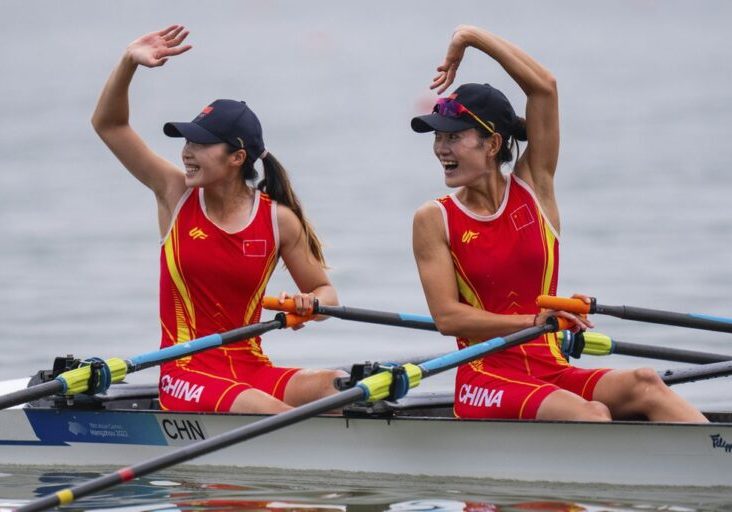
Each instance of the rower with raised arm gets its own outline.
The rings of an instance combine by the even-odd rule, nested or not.
[[[289,183],[285,169],[265,147],[261,124],[252,109],[242,100],[219,99],[206,106],[191,122],[165,123],[165,135],[185,138],[181,156],[184,170],[155,154],[129,125],[129,85],[138,66],[157,67],[192,48],[184,43],[188,33],[183,26],[177,25],[140,37],[130,44],[103,89],[91,122],[99,135],[128,171],[156,195],[161,242],[160,316],[162,329],[161,348],[258,322],[261,314],[260,302],[271,274],[281,256],[300,292],[292,296],[301,314],[309,309],[315,299],[327,305],[337,305],[337,295],[326,274],[321,245]],[[162,409],[263,413],[280,412],[336,392],[332,382],[342,371],[274,367],[262,350],[259,336],[224,347],[216,348],[162,365],[159,386]],[[256,185],[258,160],[263,166],[264,176]],[[281,301],[291,296],[282,292]]]
[[[474,341],[502,335],[544,322],[549,314],[569,318],[582,328],[591,327],[590,321],[566,311],[540,310],[534,301],[539,294],[556,295],[559,264],[559,213],[553,187],[559,152],[559,118],[557,85],[551,73],[514,44],[474,26],[459,26],[452,36],[445,59],[431,85],[441,95],[453,82],[466,48],[473,47],[496,60],[526,94],[526,118],[518,117],[505,94],[488,84],[464,83],[447,96],[438,99],[432,113],[414,118],[410,126],[417,132],[434,132],[434,152],[443,167],[446,185],[456,192],[425,204],[415,214],[413,232],[414,252],[429,309],[440,332],[456,336],[459,348],[468,347]],[[464,418],[500,418],[601,421],[642,416],[654,421],[705,422],[704,416],[665,385],[654,370],[647,368],[631,370],[585,369],[571,366],[562,355],[555,333],[545,334],[530,342],[459,367],[455,390],[455,415]],[[508,176],[500,170],[514,160],[514,147],[517,160]],[[526,141],[526,148],[518,158],[518,141]]]

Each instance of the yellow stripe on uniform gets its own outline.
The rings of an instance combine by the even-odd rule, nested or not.
[[[551,286],[555,272],[555,255],[556,237],[539,210],[537,214],[540,223],[543,243],[543,248],[545,257],[544,272],[541,290],[541,294],[545,295],[551,293]],[[551,353],[555,359],[555,363],[565,366],[568,364],[562,352],[555,333],[547,333],[544,336]]]
[[[175,300],[175,307],[177,324],[176,343],[186,342],[194,339],[195,323],[195,312],[190,294],[183,277],[180,271],[177,259],[178,247],[178,222],[176,221],[169,236],[164,243],[164,252],[169,274],[183,303],[181,305],[179,300]]]
[[[260,303],[270,276],[275,268],[277,260],[277,255],[276,251],[272,251],[266,264],[266,269],[263,273],[245,312],[243,325],[248,325],[251,323],[253,315]]]
[[[458,260],[456,255],[452,252],[452,257],[456,272],[455,272],[458,289],[460,294],[467,303],[476,308],[483,310],[485,309],[479,296],[475,289],[471,284]]]

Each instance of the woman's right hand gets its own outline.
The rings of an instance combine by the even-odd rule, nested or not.
[[[534,318],[534,326],[542,325],[546,323],[549,317],[560,317],[572,322],[573,326],[570,330],[575,333],[581,330],[593,329],[594,325],[586,316],[563,311],[546,309],[542,309]]]
[[[126,55],[131,59],[133,63],[142,65],[148,67],[156,67],[161,66],[166,63],[169,57],[176,56],[185,52],[193,47],[189,45],[180,46],[189,33],[183,25],[174,25],[157,32],[153,32],[140,37],[128,45]]]
[[[445,59],[441,65],[437,67],[438,74],[433,79],[430,89],[436,89],[438,95],[443,93],[454,81],[457,70],[464,56],[464,52],[469,45],[466,36],[471,27],[466,25],[460,25],[455,29],[450,42]]]

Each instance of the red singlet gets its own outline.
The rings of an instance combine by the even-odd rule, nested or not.
[[[436,200],[442,211],[454,265],[461,303],[498,314],[537,314],[539,310],[535,303],[536,297],[542,294],[556,295],[559,258],[559,243],[557,234],[544,215],[532,191],[526,183],[512,174],[508,178],[503,200],[495,214],[488,216],[477,215],[469,210],[452,194]],[[560,386],[591,400],[595,384],[607,370],[586,370],[570,366],[563,356],[555,334],[551,333],[460,367],[456,378],[455,413],[458,417],[477,418],[483,417],[533,419],[542,400]],[[458,349],[482,340],[469,340],[458,338]]]
[[[279,243],[275,204],[266,194],[256,191],[251,215],[248,224],[238,233],[226,233],[206,217],[202,189],[189,189],[178,204],[170,231],[163,241],[161,249],[160,312],[162,331],[161,348],[258,322],[261,314],[261,300],[268,280],[277,263]],[[160,404],[163,409],[188,410],[228,411],[238,394],[252,387],[263,390],[281,400],[288,380],[298,369],[275,368],[261,349],[261,339],[257,337],[213,349],[161,365]]]

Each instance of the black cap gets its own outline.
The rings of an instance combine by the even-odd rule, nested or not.
[[[164,125],[163,130],[165,134],[171,137],[183,137],[192,142],[202,144],[214,144],[224,142],[247,151],[247,159],[253,161],[259,158],[265,150],[261,125],[257,117],[244,101],[218,99],[203,109],[201,113],[191,122],[169,122]]]
[[[525,128],[505,95],[497,89],[487,84],[468,83],[460,86],[448,97],[454,100],[469,110],[487,125],[492,127],[504,137],[513,136],[519,140],[526,140]],[[412,129],[420,134],[432,131],[451,132],[457,132],[472,128],[478,128],[485,131],[484,127],[470,115],[455,117],[444,116],[434,111],[433,113],[412,118],[411,125]]]

